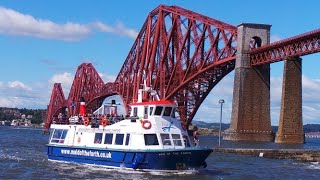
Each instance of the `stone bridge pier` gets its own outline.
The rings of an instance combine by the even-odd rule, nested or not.
[[[238,35],[237,44],[236,65],[235,70],[234,87],[232,109],[232,117],[229,129],[225,131],[224,139],[238,141],[242,140],[247,141],[274,141],[274,135],[271,129],[270,114],[270,66],[269,64],[253,67],[250,66],[249,52],[250,50],[250,41],[253,39],[260,44],[258,46],[269,44],[270,40],[270,25],[260,24],[250,24],[247,23],[239,25],[237,31]]]
[[[282,94],[280,115],[279,126],[275,141],[276,143],[299,144],[303,144],[305,141],[302,118],[302,63],[300,57],[294,58],[287,58],[284,62],[283,82],[282,87]]]
[[[252,67],[250,64],[249,54],[250,48],[250,42],[253,38],[258,46],[269,44],[270,40],[270,25],[258,24],[247,24],[240,24],[237,29],[238,33],[236,61],[232,110],[231,123],[229,129],[225,131],[224,139],[236,141],[268,141],[270,142],[274,140],[274,134],[271,129],[270,112],[270,64],[268,64]],[[285,59],[284,64],[284,68],[282,90],[281,109],[280,113],[279,128],[275,140],[276,143],[281,143],[300,144],[305,142],[302,120],[302,86],[301,59],[298,57]]]

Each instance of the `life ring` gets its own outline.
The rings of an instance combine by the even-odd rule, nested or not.
[[[90,122],[89,118],[85,117],[83,122],[85,126],[88,126]]]
[[[141,123],[142,123],[142,127],[145,129],[150,129],[152,126],[151,122],[148,120],[142,120]]]
[[[104,117],[101,121],[101,125],[104,127],[108,125],[108,120],[105,118]]]

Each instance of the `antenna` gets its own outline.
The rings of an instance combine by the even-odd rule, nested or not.
[[[151,97],[158,101],[160,100],[159,95],[158,97],[157,91],[153,90],[152,87],[147,86],[146,80],[147,76],[146,77],[146,72],[147,71],[143,70],[142,79],[143,77],[143,89],[139,89],[138,94],[138,101],[136,102],[142,102],[142,94],[143,92],[147,92],[151,94],[149,95],[153,96]]]

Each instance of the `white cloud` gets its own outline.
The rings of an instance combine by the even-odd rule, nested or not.
[[[48,20],[41,19],[37,19],[29,15],[20,13],[16,11],[2,7],[0,7],[0,32],[4,34],[30,36],[47,39],[56,39],[70,41],[80,40],[82,38],[86,36],[90,33],[90,29],[87,26],[75,23],[69,22],[62,24],[58,24]]]
[[[8,85],[10,88],[23,89],[24,90],[31,91],[32,89],[32,88],[19,81],[12,81],[14,82],[9,82]]]
[[[104,83],[113,82],[115,81],[116,77],[115,75],[100,73],[98,73],[99,75],[102,79]]]
[[[276,42],[282,40],[282,38],[280,38],[280,37],[276,35],[272,35],[270,38],[270,43]]]
[[[36,108],[45,107],[44,102],[43,95],[40,93],[35,92],[32,87],[20,81],[13,81],[11,82],[0,82],[0,106],[3,107],[21,107]]]
[[[93,23],[83,24],[72,22],[67,22],[63,24],[59,24],[49,20],[44,19],[36,18],[31,15],[18,12],[14,10],[3,7],[0,6],[0,33],[9,35],[18,36],[28,36],[40,38],[45,39],[52,39],[68,41],[78,41],[90,35],[93,29],[96,29],[102,32],[117,34],[122,36],[126,36],[132,38],[136,38],[138,33],[133,29],[127,28],[121,23],[117,23],[115,27],[110,26],[103,23],[99,21]]]
[[[98,30],[104,32],[113,33],[121,35],[131,37],[129,38],[135,39],[137,37],[138,33],[138,32],[133,29],[130,29],[124,26],[124,24],[120,22],[114,27],[110,26],[98,21],[98,22],[93,23],[92,26]]]
[[[74,77],[75,76],[70,73],[66,72],[65,72],[61,74],[56,74],[52,76],[49,80],[49,84],[52,89],[54,83],[61,83],[61,87],[62,86],[65,97],[67,98],[67,96],[69,92],[73,82]]]

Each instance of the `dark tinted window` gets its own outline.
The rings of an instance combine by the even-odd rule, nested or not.
[[[150,107],[149,115],[151,116],[153,111],[154,107]]]
[[[165,109],[163,115],[164,116],[170,116],[171,115],[172,107],[165,107]]]
[[[130,134],[127,134],[126,137],[125,145],[128,145],[129,143],[130,138]]]
[[[105,135],[105,139],[104,144],[112,144],[113,134],[109,133],[106,133]]]
[[[155,115],[159,115],[157,116],[161,115],[163,108],[162,106],[157,106],[155,110],[154,116]]]
[[[124,135],[125,134],[116,134],[115,144],[118,145],[123,145]]]
[[[102,142],[102,133],[97,133],[95,134],[94,143],[97,144],[101,144]]]
[[[145,134],[144,137],[145,141],[145,145],[159,145],[159,144],[156,134]]]

